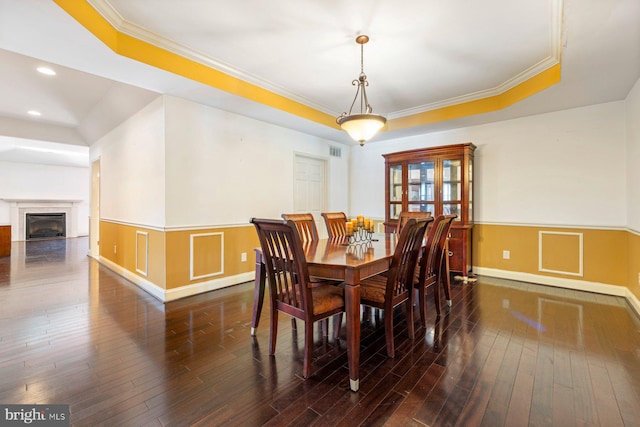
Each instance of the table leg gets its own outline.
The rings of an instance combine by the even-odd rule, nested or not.
[[[265,267],[262,261],[262,256],[261,252],[256,251],[255,279],[254,302],[251,329],[251,335],[254,336],[260,319],[264,299],[266,276]]]
[[[345,284],[345,304],[346,318],[347,340],[347,347],[350,383],[350,389],[357,392],[359,388],[359,369],[360,347],[360,289],[359,285],[353,285]]]

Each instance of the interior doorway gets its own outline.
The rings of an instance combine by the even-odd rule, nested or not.
[[[294,179],[294,213],[312,213],[317,225],[319,237],[327,237],[326,228],[320,213],[325,211],[327,198],[326,191],[326,175],[327,161],[322,159],[295,154]]]
[[[100,254],[99,245],[100,215],[100,158],[91,163],[91,195],[90,212],[91,210],[89,229],[89,256],[98,259]]]

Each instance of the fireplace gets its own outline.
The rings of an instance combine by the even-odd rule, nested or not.
[[[53,200],[31,199],[13,199],[3,198],[2,200],[10,203],[11,231],[11,237],[12,241],[23,241],[27,240],[27,215],[58,214],[65,213],[64,232],[66,238],[71,238],[78,237],[77,221],[78,215],[78,207],[82,202],[82,200]]]
[[[62,212],[56,213],[27,213],[25,220],[25,236],[26,240],[57,238],[66,238],[66,213]]]

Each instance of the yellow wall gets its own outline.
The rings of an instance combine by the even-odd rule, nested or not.
[[[631,234],[626,231],[616,230],[500,225],[476,224],[473,229],[473,266],[571,279],[622,286],[629,286],[629,274],[627,251],[627,243]],[[542,242],[543,269],[567,272],[567,273],[553,273],[539,270],[539,251],[540,231],[543,231]],[[582,234],[583,260],[583,270],[581,276],[570,274],[579,272],[579,239],[575,234]],[[510,250],[510,259],[503,259],[503,250]],[[640,242],[635,247],[640,254]]]
[[[476,224],[473,229],[473,266],[477,267],[563,278],[628,287],[640,299],[640,286],[637,281],[640,270],[640,235],[620,230],[613,230],[502,225]],[[254,250],[259,244],[254,227],[247,225],[229,227],[168,231],[161,231],[106,221],[100,221],[100,253],[103,257],[165,290],[175,289],[202,282],[211,281],[253,272],[255,264]],[[540,231],[542,231],[543,269],[565,271],[561,273],[539,271],[539,259]],[[136,270],[143,270],[145,252],[141,247],[148,241],[148,258],[147,277]],[[579,270],[579,260],[580,233],[582,237],[583,263],[581,276],[575,275]],[[503,250],[510,251],[510,259],[503,259]],[[246,261],[241,261],[241,253],[246,253]],[[193,275],[201,277],[191,278],[193,264]]]
[[[206,281],[210,281],[254,271],[255,263],[255,255],[254,250],[259,244],[254,226],[242,226],[172,231],[162,231],[106,221],[100,221],[100,255],[121,267],[149,281],[163,289],[168,290]],[[148,265],[143,258],[146,253],[141,246],[148,242]],[[246,261],[241,261],[241,253],[246,253]],[[146,271],[147,277],[137,270]],[[193,264],[193,280],[190,271]],[[140,243],[136,251],[136,242]]]
[[[254,271],[255,263],[254,248],[258,247],[259,243],[254,226],[237,226],[233,227],[176,231],[170,231],[166,233],[167,250],[167,289],[176,288],[194,283],[226,277]],[[195,276],[211,276],[198,279],[190,280],[190,267],[193,260]],[[247,260],[242,263],[241,258],[241,253],[246,253]],[[191,235],[194,240],[194,250],[191,254]],[[223,274],[216,274],[222,269]],[[222,240],[218,234],[222,233]]]
[[[627,251],[628,257],[628,281],[630,290],[636,297],[640,298],[640,234],[630,233],[628,235],[628,247]]]
[[[100,221],[100,235],[99,239],[100,255],[127,270],[153,283],[162,289],[166,289],[165,270],[165,238],[163,232],[146,228],[104,221]],[[142,255],[141,248],[136,249],[136,242],[142,243],[146,240],[148,244],[147,264],[137,255]],[[147,239],[140,240],[138,232],[147,233]],[[138,272],[136,266],[140,270],[145,271],[141,264],[146,264],[147,275]]]

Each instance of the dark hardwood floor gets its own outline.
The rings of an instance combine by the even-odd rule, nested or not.
[[[164,304],[86,256],[87,238],[13,243],[11,258],[0,258],[0,404],[70,404],[72,426],[196,425],[349,426],[359,425],[420,426],[460,425],[465,426],[640,426],[640,339],[638,318],[621,298],[481,277],[473,284],[453,283],[453,309],[438,321],[429,295],[430,314],[426,331],[416,323],[416,340],[408,340],[403,312],[397,310],[396,358],[386,358],[383,323],[376,315],[362,326],[361,389],[356,393],[349,391],[345,342],[322,338],[317,327],[313,377],[302,380],[303,338],[282,315],[276,356],[268,356],[269,315],[265,311],[256,339],[250,336],[253,282]]]

